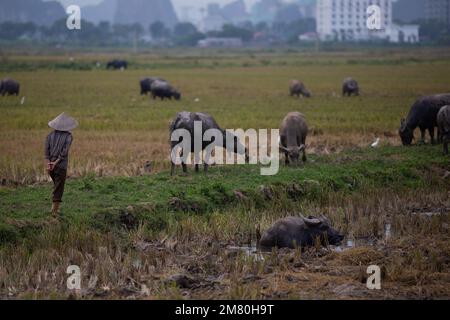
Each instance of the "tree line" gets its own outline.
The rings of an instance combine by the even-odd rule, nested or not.
[[[0,23],[0,41],[25,41],[53,44],[60,44],[69,43],[84,46],[102,46],[129,45],[146,42],[164,45],[187,46],[196,46],[198,41],[207,37],[228,37],[239,38],[246,42],[252,41],[256,33],[262,34],[267,38],[274,39],[278,41],[287,42],[297,41],[299,34],[315,31],[315,19],[303,19],[287,23],[279,22],[270,25],[264,22],[256,24],[246,22],[239,25],[225,24],[220,31],[201,32],[194,24],[187,22],[181,22],[171,28],[159,21],[153,23],[146,29],[140,24],[112,24],[108,22],[101,22],[97,24],[82,20],[81,25],[81,30],[67,30],[65,19],[61,19],[48,26],[40,26],[33,23],[7,22]]]
[[[146,29],[140,24],[112,24],[108,22],[101,22],[96,24],[83,20],[81,24],[82,30],[67,30],[65,19],[59,20],[49,26],[40,26],[33,23],[6,22],[0,23],[0,41],[14,42],[18,41],[27,42],[35,42],[47,44],[67,44],[83,46],[104,46],[131,45],[149,43],[167,46],[196,46],[198,41],[207,37],[225,37],[240,38],[245,43],[256,41],[264,41],[268,43],[283,43],[292,44],[298,42],[298,35],[310,32],[315,32],[316,26],[315,19],[306,18],[287,22],[275,22],[271,24],[264,22],[257,23],[245,22],[238,25],[225,24],[220,30],[203,33],[198,30],[196,26],[188,22],[177,23],[172,29],[159,21],[153,23]],[[450,45],[450,29],[444,24],[437,21],[423,21],[416,22],[420,25],[420,37],[422,43],[445,45]]]

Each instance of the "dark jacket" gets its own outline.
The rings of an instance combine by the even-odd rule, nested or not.
[[[68,163],[68,155],[69,149],[73,140],[71,132],[59,131],[55,130],[48,135],[46,139],[45,146],[45,158],[50,161],[55,161],[60,159],[59,164],[58,162],[57,167],[63,169],[67,169]]]

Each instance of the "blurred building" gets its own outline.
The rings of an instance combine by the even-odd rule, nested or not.
[[[198,46],[202,48],[215,47],[223,47],[227,48],[234,47],[242,47],[243,43],[242,39],[238,38],[223,38],[209,37],[198,41]]]
[[[450,29],[450,0],[426,0],[425,7],[425,11],[426,19],[431,20],[436,20],[445,23]]]
[[[419,26],[415,25],[400,26],[392,23],[392,0],[318,0],[316,17],[317,23],[317,32],[321,41],[357,41],[386,40],[392,42],[419,42]],[[381,29],[372,30],[367,27],[367,7],[373,4],[378,5],[381,10]]]

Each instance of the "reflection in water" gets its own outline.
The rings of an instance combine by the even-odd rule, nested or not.
[[[226,250],[233,252],[242,252],[244,253],[246,257],[253,257],[258,261],[264,261],[264,257],[260,250],[258,250],[256,246],[241,246],[243,247],[235,246],[230,246],[226,248],[228,249]]]

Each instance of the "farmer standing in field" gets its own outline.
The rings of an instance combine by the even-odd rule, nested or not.
[[[48,123],[49,127],[56,129],[47,136],[45,144],[45,155],[47,170],[54,184],[53,193],[52,215],[56,216],[58,215],[60,203],[61,203],[67,174],[68,158],[69,149],[72,142],[72,135],[70,131],[74,129],[78,126],[78,122],[64,113],[63,113]]]

